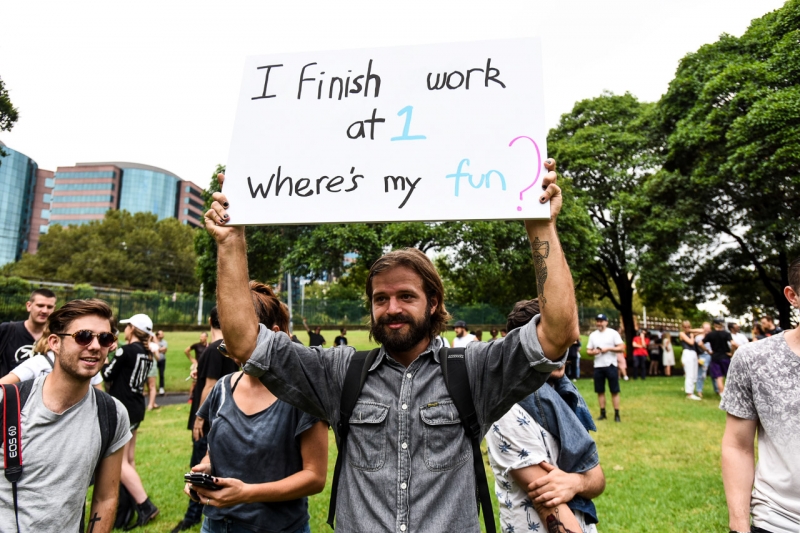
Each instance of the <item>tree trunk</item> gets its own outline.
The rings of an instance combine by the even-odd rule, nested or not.
[[[626,354],[624,355],[628,358],[632,357],[633,345],[633,339],[636,333],[634,321],[634,315],[632,307],[633,301],[633,281],[626,276],[624,276],[620,279],[614,279],[620,299],[620,313],[625,332]]]

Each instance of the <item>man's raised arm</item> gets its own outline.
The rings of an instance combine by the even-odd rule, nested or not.
[[[556,221],[562,205],[561,189],[556,185],[556,162],[552,159],[547,159],[544,164],[548,171],[543,182],[544,191],[540,197],[540,202],[550,201],[551,218],[547,220],[526,220],[525,225],[531,245],[541,312],[541,319],[537,328],[538,337],[547,358],[553,360],[561,358],[568,348],[579,337],[578,318],[572,277],[557,235]]]
[[[230,220],[227,210],[228,200],[222,192],[212,194],[214,200],[204,219],[206,229],[216,242],[218,247],[217,280],[217,305],[224,339],[228,355],[241,364],[247,361],[255,348],[258,332],[258,321],[250,294],[244,226],[225,226]],[[223,174],[219,174],[218,179],[221,187],[225,178]]]

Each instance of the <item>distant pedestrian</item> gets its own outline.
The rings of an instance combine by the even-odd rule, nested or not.
[[[658,333],[648,341],[648,350],[650,361],[648,375],[655,376],[659,375],[659,369],[662,363],[663,349],[659,340]]]
[[[597,330],[590,334],[587,346],[587,355],[594,355],[594,389],[598,396],[598,402],[601,414],[598,420],[607,420],[606,411],[605,384],[608,380],[609,390],[612,396],[612,402],[615,412],[615,421],[620,423],[620,393],[617,354],[624,351],[624,343],[618,332],[608,327],[608,319],[605,314],[599,314],[596,318]]]
[[[310,328],[305,317],[302,318],[304,327],[309,335],[309,346],[324,346],[326,342],[325,338],[321,334],[321,326],[315,326],[312,332],[312,328]]]
[[[579,337],[570,347],[568,351],[566,365],[566,376],[576,382],[580,375],[580,354],[581,342]]]
[[[689,321],[684,320],[682,323],[682,330],[679,334],[679,338],[682,348],[682,355],[681,360],[685,377],[684,390],[686,395],[686,399],[693,400],[700,400],[701,398],[695,394],[698,370],[698,359],[694,335]]]
[[[483,331],[481,329],[477,329],[474,334],[475,336],[475,340],[479,342],[482,342]]]
[[[499,333],[497,328],[492,327],[490,330],[490,340],[497,340],[498,338]]]
[[[618,371],[620,375],[624,381],[628,381],[629,377],[627,371],[628,366],[627,363],[628,362],[627,355],[627,344],[623,348],[622,352],[617,353],[617,357]],[[619,333],[621,338],[625,340],[625,333],[624,326],[620,324]]]
[[[467,332],[467,325],[464,321],[458,320],[454,325],[454,330],[456,335],[452,343],[452,347],[459,348],[466,347],[466,345],[475,340],[476,340],[475,336]]]
[[[507,333],[507,332],[505,328],[501,329],[500,330],[500,337],[502,338],[506,337]]]
[[[671,370],[675,363],[675,358],[670,332],[664,332],[662,339],[662,348],[663,352],[662,359],[662,364],[665,376],[671,377]]]
[[[139,426],[144,419],[146,407],[143,392],[144,384],[151,368],[154,364],[153,357],[148,345],[153,332],[152,320],[146,314],[137,314],[128,319],[119,321],[120,325],[125,325],[124,336],[127,344],[118,349],[113,360],[103,368],[104,379],[110,383],[108,392],[125,406],[129,416],[132,438],[126,443],[123,458],[121,474],[121,482],[130,494],[136,504],[137,515],[135,521],[127,527],[140,527],[146,525],[159,514],[159,510],[150,500],[135,467],[135,456],[136,438]]]
[[[24,360],[30,356],[34,343],[41,338],[49,317],[55,309],[56,301],[56,295],[49,289],[40,288],[32,291],[26,306],[28,317],[25,321],[15,322],[7,322],[0,325],[0,377],[5,376]]]
[[[344,327],[340,329],[340,335],[335,338],[334,342],[334,346],[344,346],[348,345],[348,341],[346,336],[347,332],[346,327],[345,329]]]
[[[730,333],[724,329],[724,322],[720,319],[715,319],[713,331],[705,335],[704,342],[711,345],[711,361],[709,369],[710,376],[716,384],[716,389],[720,395],[724,392],[724,379],[727,375],[730,362],[730,355],[732,351],[732,338]]]
[[[164,380],[166,361],[166,353],[168,349],[168,343],[164,337],[164,331],[159,330],[156,335],[157,340],[159,347],[159,353],[156,361],[159,375],[159,388],[158,393],[163,396],[165,393],[165,380]]]
[[[160,407],[156,404],[156,392],[157,394],[156,384],[158,376],[158,369],[157,364],[160,351],[160,347],[156,335],[153,335],[148,343],[148,347],[153,356],[154,365],[151,365],[147,378],[148,400],[149,398],[147,409],[149,411]]]
[[[633,358],[634,362],[633,379],[641,378],[642,380],[646,380],[647,369],[648,347],[648,340],[643,329],[640,329],[637,333],[633,340]]]
[[[780,327],[775,325],[774,318],[770,315],[766,315],[760,318],[760,324],[763,330],[765,336],[769,337],[777,334],[783,331]]]
[[[201,332],[199,338],[199,342],[193,344],[187,347],[184,351],[185,355],[189,360],[193,369],[197,367],[199,361],[204,351],[208,345],[208,334],[205,332]],[[194,356],[190,353],[194,351]]]
[[[732,323],[728,323],[728,330],[730,331],[733,342],[735,344],[734,353],[739,348],[750,342],[745,334],[741,333],[739,324],[735,322],[730,322]]]
[[[711,324],[705,321],[702,325],[702,330],[692,330],[695,334],[695,346],[698,358],[698,372],[696,386],[696,394],[702,399],[705,379],[709,372],[711,361],[711,347],[706,345],[705,340],[705,336],[711,332]],[[716,381],[712,379],[712,385],[717,393],[718,391]]]
[[[765,334],[763,329],[759,323],[754,323],[752,330],[752,337],[753,341],[761,340],[767,337]]]
[[[792,533],[800,531],[800,422],[798,411],[800,404],[800,324],[795,329],[773,335],[761,341],[746,344],[740,347],[731,361],[727,386],[720,405],[721,409],[727,412],[725,432],[722,441],[722,476],[728,508],[730,531]],[[800,257],[789,264],[789,286],[784,288],[784,295],[794,309],[800,309]],[[754,440],[756,435],[758,448],[757,461]]]

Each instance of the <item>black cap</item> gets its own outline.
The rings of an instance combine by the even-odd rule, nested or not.
[[[459,320],[454,324],[454,328],[455,327],[467,328],[467,325],[465,321],[461,320]]]
[[[604,314],[598,314],[596,318],[596,320],[608,321],[608,319],[606,315]]]

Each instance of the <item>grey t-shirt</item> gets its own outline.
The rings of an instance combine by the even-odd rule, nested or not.
[[[197,416],[210,421],[211,427],[208,437],[209,456],[215,476],[239,479],[246,483],[264,483],[282,480],[302,470],[303,461],[300,449],[300,435],[314,425],[319,420],[280,400],[276,401],[266,409],[251,415],[244,414],[232,399],[231,381],[241,374],[229,374],[218,381],[198,411]],[[296,531],[309,521],[307,497],[287,501],[241,504],[226,508],[205,506],[204,515],[213,519],[232,519],[241,527],[256,532],[279,533]]]
[[[731,362],[720,408],[739,418],[758,421],[758,460],[751,500],[751,511],[754,525],[774,533],[797,533],[800,529],[800,422],[800,356],[791,351],[782,333],[743,346],[737,350]]]
[[[54,413],[45,406],[42,399],[42,385],[48,375],[36,379],[21,416],[22,428],[21,434],[22,446],[23,474],[17,485],[20,530],[24,532],[43,531],[78,531],[86,495],[100,451],[101,441],[96,401],[93,391],[89,390],[84,398],[61,414]],[[0,529],[4,531],[14,529],[15,520],[11,484],[5,477],[4,467],[0,466]],[[118,450],[131,438],[127,410],[115,399],[118,419],[116,435],[108,450],[106,457]]]

